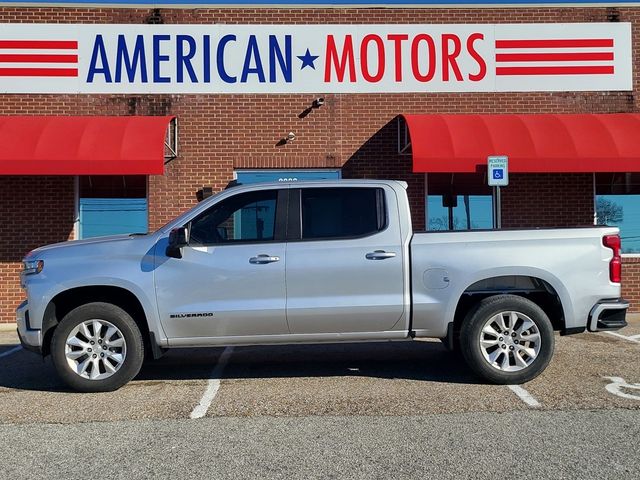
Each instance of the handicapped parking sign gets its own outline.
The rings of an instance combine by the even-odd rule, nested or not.
[[[488,164],[488,186],[508,186],[508,156],[490,156],[487,158]]]

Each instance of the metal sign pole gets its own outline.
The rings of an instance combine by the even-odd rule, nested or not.
[[[495,187],[496,191],[496,220],[495,224],[497,229],[501,229],[501,189],[500,185]]]
[[[496,217],[497,219],[496,204],[496,188],[497,187],[493,186],[491,187],[492,191],[492,228],[495,229],[497,224]]]

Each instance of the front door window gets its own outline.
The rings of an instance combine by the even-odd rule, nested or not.
[[[190,244],[207,245],[246,242],[261,242],[274,240],[276,218],[277,190],[267,190],[240,194],[236,195],[217,204],[192,221],[190,233]]]

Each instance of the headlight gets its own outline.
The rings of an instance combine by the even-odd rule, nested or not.
[[[27,260],[23,262],[23,273],[27,275],[34,274],[39,274],[43,270],[44,266],[44,260]]]

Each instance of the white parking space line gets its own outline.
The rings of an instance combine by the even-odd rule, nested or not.
[[[531,407],[539,407],[540,403],[525,389],[518,385],[508,385],[508,388],[514,392],[521,400]]]
[[[218,392],[220,385],[220,377],[234,348],[230,346],[225,348],[212,372],[208,381],[207,387],[198,405],[193,410],[190,415],[190,419],[196,419],[204,417]]]
[[[6,357],[21,350],[22,350],[22,346],[17,346],[5,352],[1,353],[0,354],[0,358]]]
[[[640,344],[640,339],[636,338],[640,336],[628,336],[630,337],[615,332],[611,332],[607,331],[608,332],[602,332],[620,338],[635,343]]]

